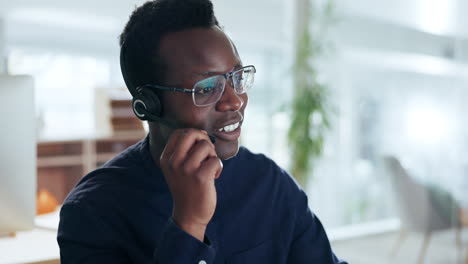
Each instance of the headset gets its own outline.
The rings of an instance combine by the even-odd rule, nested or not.
[[[120,65],[123,78],[125,83],[132,95],[132,107],[134,114],[141,120],[146,121],[156,121],[166,123],[168,123],[160,118],[161,112],[161,104],[160,100],[158,96],[155,92],[150,89],[146,89],[142,86],[136,87],[133,82],[134,78],[130,74],[127,68],[127,64],[126,43],[123,43],[121,47],[120,54]],[[169,125],[172,127],[174,125]]]
[[[135,86],[132,80],[134,80],[134,76],[131,76],[127,68],[127,63],[126,44],[125,42],[121,45],[120,56],[120,65],[123,78],[125,83],[132,95],[132,108],[134,113],[140,120],[145,121],[156,121],[165,125],[172,128],[176,129],[178,127],[173,124],[161,118],[162,109],[161,102],[157,94],[151,89],[145,89],[145,85],[136,87]],[[216,140],[213,135],[209,135],[210,140],[214,144]]]

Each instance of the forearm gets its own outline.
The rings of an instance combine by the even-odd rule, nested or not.
[[[190,235],[197,239],[201,242],[205,241],[204,240],[206,228],[207,227],[205,224],[191,223],[187,221],[185,221],[173,215],[172,219],[177,226]]]
[[[164,230],[155,252],[155,259],[156,263],[164,264],[165,263],[197,263],[203,259],[206,263],[213,263],[215,253],[215,249],[210,240],[205,234],[201,240],[193,236],[182,229],[170,218]]]

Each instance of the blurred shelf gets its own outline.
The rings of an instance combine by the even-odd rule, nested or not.
[[[101,153],[96,155],[96,162],[99,163],[104,163],[113,158],[116,154],[117,153]]]
[[[80,154],[80,156],[64,156],[50,157],[38,158],[37,164],[38,168],[48,167],[61,166],[69,166],[82,165],[83,161],[83,158]]]
[[[137,131],[124,131],[111,135],[98,135],[77,139],[62,139],[55,141],[50,139],[44,140],[40,140],[37,147],[38,190],[45,189],[51,192],[57,199],[61,203],[80,179],[88,173],[97,168],[130,146],[141,140],[145,137],[144,131],[139,130]]]

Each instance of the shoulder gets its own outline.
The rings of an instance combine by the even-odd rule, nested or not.
[[[85,175],[72,190],[64,202],[66,204],[71,201],[78,202],[98,200],[103,201],[110,199],[118,199],[127,195],[131,195],[131,192],[142,191],[151,188],[157,189],[154,185],[159,183],[158,170],[154,163],[149,152],[146,148],[145,139],[130,147],[122,152],[99,168]]]

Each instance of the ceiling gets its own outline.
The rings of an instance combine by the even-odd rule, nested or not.
[[[117,38],[135,7],[141,5],[146,0],[79,0],[0,0],[0,17],[6,21],[6,39],[14,45],[28,45],[33,39],[35,46],[53,47],[51,46],[68,46],[66,47],[89,45],[98,52],[105,51],[111,45],[117,49]],[[289,2],[281,0],[258,0],[254,1],[246,0],[227,1],[223,0],[212,0],[215,8],[215,12],[219,20],[237,43],[242,42],[262,46],[272,47],[281,45],[285,41],[284,32],[284,27],[287,9],[283,8]]]
[[[465,13],[468,8],[468,1],[460,0],[394,0],[390,1],[382,0],[335,0],[339,9],[342,13],[374,18],[408,26],[438,34],[459,34],[468,35],[468,17]],[[0,15],[9,19],[27,19],[26,14],[30,19],[34,19],[34,13],[49,14],[61,14],[71,17],[79,22],[79,16],[82,21],[88,19],[88,25],[91,21],[102,19],[110,29],[110,24],[114,24],[114,27],[119,28],[123,25],[136,5],[140,5],[146,0],[79,0],[0,0]],[[228,25],[237,28],[236,24],[247,25],[250,27],[241,27],[245,30],[252,28],[258,33],[258,29],[264,29],[263,17],[274,26],[285,17],[286,6],[291,4],[292,0],[238,0],[234,1],[218,0],[213,0],[217,16]],[[245,20],[257,22],[248,24]],[[262,20],[257,20],[258,16],[262,16]],[[321,2],[325,0],[315,0]]]
[[[36,24],[52,24],[56,26],[67,26],[71,28],[78,28],[87,29],[93,31],[120,31],[135,7],[141,5],[146,0],[101,0],[97,1],[93,0],[82,0],[78,1],[64,0],[0,0],[0,14],[5,20],[13,22],[30,22]],[[222,23],[228,30],[237,31],[245,31],[258,34],[271,26],[280,25],[282,16],[284,17],[283,0],[259,0],[255,1],[245,0],[228,1],[218,0],[213,0],[216,15]],[[260,14],[262,19],[257,19]],[[250,22],[255,20],[255,23]]]
[[[468,9],[468,1],[464,0],[394,0],[390,1],[382,0],[338,0],[340,8],[343,12],[357,16],[361,16],[405,26],[422,31],[438,35],[447,35],[468,38],[468,16],[465,14]]]
[[[70,43],[88,41],[90,45],[102,45],[102,50],[106,49],[111,41],[116,44],[117,37],[135,6],[141,5],[145,0],[46,0],[0,0],[0,15],[7,23],[7,38],[21,43],[31,42],[31,39],[45,45],[50,45],[50,39],[54,39],[58,42],[66,40]],[[338,13],[345,18],[358,16],[405,26],[435,34],[468,37],[468,16],[464,15],[463,10],[468,10],[468,1],[460,0],[336,0]],[[258,42],[260,46],[279,46],[290,39],[294,15],[292,11],[293,0],[238,0],[234,1],[220,0],[213,0],[216,16],[236,41],[254,43]],[[315,0],[321,2],[325,0]]]

